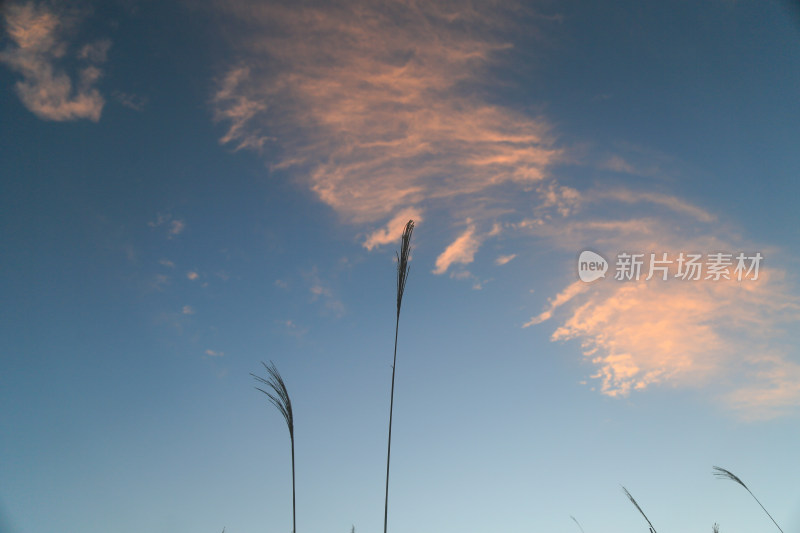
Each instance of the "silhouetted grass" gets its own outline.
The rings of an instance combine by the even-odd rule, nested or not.
[[[409,220],[405,227],[401,240],[401,250],[397,254],[397,280],[396,315],[396,330],[395,335],[390,402],[390,415],[388,435],[387,458],[384,526],[384,533],[387,533],[388,513],[388,498],[391,443],[392,418],[393,412],[393,399],[395,382],[396,364],[397,346],[400,310],[406,282],[410,268],[409,264],[410,252],[410,241],[414,226],[413,220]]]
[[[250,373],[258,382],[268,386],[273,391],[270,392],[259,387],[254,387],[265,394],[273,405],[280,411],[284,418],[289,430],[291,445],[292,473],[292,493],[293,515],[293,533],[296,533],[295,478],[294,427],[292,405],[286,386],[280,374],[272,361],[269,366],[262,361],[262,364],[265,368],[269,377],[265,379],[254,374]]]
[[[623,485],[622,489],[629,499],[633,504],[639,511],[648,523],[651,533],[657,533],[654,527],[639,505],[627,489]]]
[[[764,511],[778,528],[781,533],[783,533],[783,531],[774,519],[743,481],[731,472],[723,468],[714,465],[713,470],[713,474],[720,479],[728,479],[733,481],[745,488],[761,507]]]
[[[582,527],[575,517],[571,515],[570,514],[570,518],[576,523],[579,528],[581,532],[581,533],[585,533]]]

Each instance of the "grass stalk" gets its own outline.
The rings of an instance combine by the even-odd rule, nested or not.
[[[391,445],[394,388],[395,388],[396,361],[400,311],[406,282],[410,268],[409,264],[410,252],[410,241],[414,226],[413,220],[409,220],[404,229],[401,240],[401,250],[397,254],[397,288],[396,311],[396,325],[392,371],[391,393],[390,400],[390,415],[388,435],[386,479],[385,502],[384,529],[384,533],[387,533],[388,515],[388,500]]]
[[[784,532],[774,519],[757,498],[741,479],[726,469],[714,465],[713,470],[713,474],[720,479],[728,479],[733,481],[745,488],[761,507],[767,515],[773,522],[781,533]]]
[[[295,489],[295,465],[294,432],[293,414],[291,401],[285,383],[273,362],[268,365],[262,361],[262,365],[266,368],[268,378],[263,378],[251,373],[251,376],[258,382],[268,387],[271,391],[265,390],[257,386],[255,388],[265,394],[273,405],[278,409],[283,416],[287,425],[289,432],[291,444],[292,478],[293,533],[296,533],[296,512]]]
[[[629,499],[633,504],[639,511],[648,523],[649,527],[651,533],[657,533],[654,527],[639,505],[627,489],[623,486],[622,488],[624,492]]]
[[[581,532],[581,533],[585,533],[581,525],[574,516],[570,515],[570,517],[576,524],[579,528]]]

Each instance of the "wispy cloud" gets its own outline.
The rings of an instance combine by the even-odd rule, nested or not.
[[[236,149],[260,149],[273,142],[282,149],[282,158],[272,169],[294,168],[307,179],[308,187],[347,221],[369,227],[364,245],[368,250],[393,241],[405,221],[431,209],[457,212],[491,190],[505,186],[536,193],[529,185],[540,182],[563,156],[544,118],[498,105],[485,97],[486,73],[512,46],[507,40],[522,9],[511,3],[506,4],[429,1],[385,4],[365,1],[311,5],[280,5],[240,0],[224,4],[229,23],[237,26],[239,58],[221,77],[213,102],[216,117],[227,128],[220,140]],[[494,208],[491,196],[486,196],[485,212]]]
[[[298,325],[295,321],[289,319],[284,321],[278,321],[277,323],[283,327],[285,332],[289,335],[297,338],[301,338],[308,333],[309,330],[308,327]]]
[[[516,258],[516,254],[510,254],[508,255],[502,255],[496,258],[495,260],[495,264],[501,266],[507,264]]]
[[[326,310],[333,313],[337,317],[343,316],[345,312],[345,305],[335,296],[333,291],[321,279],[316,268],[306,275],[310,284],[309,291],[312,296],[310,300],[322,302]]]
[[[725,231],[709,224],[715,218],[687,209],[683,203],[665,201],[657,203],[670,207],[677,215],[695,213],[695,220],[686,233],[678,234],[670,218],[650,219],[649,231],[627,232],[628,224],[585,220],[572,222],[562,236],[577,255],[579,243],[592,242],[593,237],[603,236],[610,267],[607,279],[590,284],[574,280],[549,301],[545,309],[525,323],[525,327],[556,320],[551,336],[552,341],[579,340],[584,355],[595,369],[592,376],[599,384],[600,393],[611,396],[625,396],[655,385],[702,388],[710,391],[744,419],[767,418],[787,412],[800,405],[800,390],[791,379],[799,366],[793,355],[781,343],[791,322],[800,319],[800,301],[781,268],[762,265],[757,281],[675,280],[677,265],[671,264],[667,282],[657,278],[645,282],[646,269],[638,283],[614,281],[614,253],[621,250],[658,253],[667,252],[673,259],[682,251],[740,250],[743,245],[725,237]],[[544,227],[531,225],[527,229],[544,234]],[[639,200],[647,205],[653,199],[643,195]]]
[[[33,2],[8,4],[3,10],[6,31],[12,43],[0,53],[0,61],[23,77],[14,86],[25,107],[44,120],[63,121],[80,119],[99,120],[105,101],[95,86],[102,73],[98,65],[104,63],[111,41],[103,40],[87,44],[72,52],[66,36],[70,28],[76,24],[78,17],[73,13],[58,11],[46,4]],[[80,63],[72,77],[65,69],[69,63],[76,58]]]
[[[596,193],[592,197],[594,201],[607,200],[612,200],[628,204],[638,204],[647,203],[662,206],[669,209],[673,212],[680,215],[687,215],[701,222],[712,222],[717,218],[707,211],[688,202],[667,194],[626,190],[620,188]]]
[[[235,150],[248,149],[280,154],[271,160],[272,171],[290,171],[346,222],[356,224],[368,251],[395,242],[406,219],[424,217],[459,228],[436,258],[433,273],[484,283],[463,267],[477,263],[484,243],[502,236],[528,237],[539,248],[572,255],[589,245],[599,250],[688,251],[739,250],[742,244],[708,210],[686,199],[652,190],[653,180],[664,178],[677,163],[667,156],[630,145],[618,146],[620,155],[588,156],[570,148],[541,114],[498,104],[489,91],[498,66],[513,49],[516,18],[532,18],[515,3],[436,1],[381,3],[366,0],[312,5],[263,3],[252,0],[230,0],[221,7],[223,23],[235,28],[236,60],[222,72],[212,101],[215,117],[224,128],[220,141]],[[536,331],[549,327],[553,341],[579,341],[602,394],[621,396],[656,385],[678,386],[709,385],[719,374],[727,375],[729,406],[753,413],[756,406],[800,403],[790,384],[796,363],[790,353],[762,335],[777,330],[796,300],[794,287],[784,285],[779,268],[771,267],[764,280],[745,289],[732,284],[632,284],[576,285],[572,276],[525,325]],[[638,189],[599,181],[584,186],[559,172],[574,163],[592,166],[600,179],[612,173],[651,179]],[[311,280],[312,300],[334,298],[326,284]]]
[[[187,315],[191,315],[195,313],[195,311],[193,307],[189,305],[185,305],[182,309],[182,314]]]
[[[213,357],[222,357],[226,354],[224,352],[207,349],[205,352],[206,355]]]
[[[371,233],[366,239],[363,245],[367,250],[371,250],[376,247],[387,244],[395,244],[400,239],[406,224],[410,220],[414,220],[418,226],[423,219],[420,209],[410,208],[401,211],[388,222],[385,227]]]
[[[189,271],[186,275],[189,280],[194,281],[198,279],[199,278],[199,274],[197,272],[193,271]]]
[[[180,219],[175,218],[169,213],[159,213],[155,220],[148,222],[148,226],[152,228],[158,228],[163,226],[166,230],[168,240],[179,235],[185,230],[186,226],[185,221]]]
[[[136,111],[143,111],[148,102],[147,98],[139,95],[126,93],[118,90],[112,92],[113,98],[123,106]]]
[[[476,233],[475,225],[471,225],[444,250],[436,259],[434,273],[439,274],[444,274],[453,263],[464,264],[470,264],[474,259],[475,254],[480,246],[480,240]]]

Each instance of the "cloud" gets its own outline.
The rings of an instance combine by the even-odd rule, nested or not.
[[[450,266],[455,263],[462,264],[468,264],[472,262],[481,242],[476,235],[476,229],[474,225],[471,225],[436,258],[434,274],[442,274],[447,271]]]
[[[225,355],[225,353],[220,351],[216,351],[209,349],[208,348],[205,352],[206,355],[213,357],[221,357]]]
[[[602,394],[615,397],[624,396],[655,386],[703,388],[744,420],[763,419],[787,413],[800,404],[800,390],[792,380],[799,365],[784,340],[792,322],[800,319],[800,303],[795,288],[787,282],[785,272],[776,266],[761,266],[758,279],[707,280],[691,281],[675,279],[678,264],[669,265],[667,282],[657,276],[647,282],[649,254],[665,252],[674,260],[681,251],[735,251],[741,249],[718,228],[713,233],[705,223],[714,217],[699,216],[700,223],[687,228],[687,234],[678,234],[669,222],[678,215],[673,214],[664,219],[652,219],[648,231],[628,232],[630,221],[583,221],[570,223],[563,234],[569,246],[604,234],[604,245],[612,249],[647,253],[640,281],[621,282],[614,279],[616,253],[603,253],[610,263],[608,279],[589,284],[574,280],[549,301],[544,310],[523,325],[529,327],[552,320],[556,322],[550,338],[555,342],[574,340],[579,342],[585,358],[594,368],[593,378]],[[532,225],[525,228],[543,234],[542,226]],[[764,254],[774,260],[780,254],[773,250]],[[651,199],[643,196],[641,201],[648,203]]]
[[[174,268],[175,266],[174,262],[164,258],[163,258],[159,260],[159,264],[166,267],[170,268]]]
[[[69,44],[65,36],[77,17],[58,12],[43,4],[28,2],[10,4],[3,9],[6,30],[12,44],[0,53],[0,61],[23,77],[15,85],[16,92],[23,103],[32,113],[45,120],[64,121],[80,119],[99,121],[105,100],[94,86],[103,73],[97,66],[105,61],[110,41],[104,40],[84,45],[77,52],[69,53]],[[69,64],[72,57],[80,60],[76,75],[71,76],[59,65]]]
[[[197,272],[193,271],[189,271],[188,273],[187,271],[187,278],[192,281],[194,281],[198,279],[199,278],[199,274]]]
[[[602,192],[593,196],[594,201],[608,199],[630,204],[648,203],[665,207],[678,214],[684,215],[688,215],[697,220],[703,222],[712,222],[717,218],[707,211],[671,195],[659,193],[643,192],[638,192],[622,189],[615,189]]]
[[[420,211],[414,208],[410,208],[401,211],[388,222],[384,228],[374,231],[368,236],[363,245],[367,250],[371,250],[376,247],[381,245],[399,242],[406,224],[410,220],[414,220],[417,227],[423,219]]]
[[[294,337],[299,338],[303,337],[304,335],[308,333],[309,329],[306,327],[297,325],[293,320],[289,319],[284,321],[277,321],[284,329],[287,334]]]
[[[507,255],[502,255],[496,258],[495,260],[495,264],[500,266],[508,264],[511,261],[516,258],[516,254],[511,254]]]
[[[537,188],[542,198],[540,209],[546,210],[550,208],[555,208],[561,217],[566,217],[575,211],[580,204],[581,198],[581,194],[575,189],[569,187],[558,185],[554,180],[544,185]]]
[[[165,225],[167,232],[167,238],[170,239],[181,234],[185,230],[186,226],[185,222],[183,220],[175,218],[169,213],[158,213],[156,220],[148,222],[148,226],[152,228],[157,228]]]
[[[135,111],[143,111],[148,102],[148,98],[141,96],[127,93],[117,90],[116,90],[111,93],[115,100],[125,107],[126,107]]]
[[[319,276],[316,267],[310,273],[306,275],[310,283],[309,290],[312,296],[312,301],[321,301],[326,309],[331,312],[337,317],[343,316],[345,312],[345,306],[334,294],[332,290],[324,284]]]
[[[366,250],[397,242],[403,223],[422,214],[440,224],[463,224],[454,239],[439,253],[432,272],[475,282],[480,277],[458,266],[480,271],[480,247],[490,239],[517,238],[551,261],[561,253],[573,258],[588,246],[601,251],[739,250],[745,247],[709,210],[677,196],[597,181],[589,188],[579,178],[569,182],[570,165],[588,163],[600,178],[614,172],[614,180],[647,177],[650,185],[680,164],[667,156],[631,145],[618,146],[624,155],[584,156],[572,149],[541,114],[498,102],[514,100],[491,96],[498,86],[515,89],[498,67],[511,56],[519,19],[535,30],[549,21],[535,18],[516,3],[443,1],[393,2],[263,3],[252,0],[231,0],[220,5],[220,22],[234,34],[235,59],[220,74],[211,105],[221,131],[220,142],[234,150],[268,151],[271,171],[289,173],[346,222],[357,226]],[[688,387],[715,384],[717,376],[726,376],[717,396],[746,417],[759,406],[771,412],[792,401],[800,402],[790,385],[796,360],[763,332],[778,332],[795,298],[795,287],[780,281],[781,271],[773,267],[765,280],[750,285],[673,283],[623,284],[607,279],[587,288],[570,275],[536,314],[524,323],[532,332],[547,329],[553,342],[575,341],[580,345],[601,393],[621,397],[656,386]],[[325,284],[311,279],[312,299],[336,301]],[[779,301],[785,313],[772,312]]]
[[[489,70],[513,47],[507,40],[514,32],[514,17],[524,14],[519,6],[508,4],[429,1],[386,4],[364,1],[310,5],[264,3],[242,0],[225,3],[223,21],[236,28],[238,59],[220,77],[213,100],[215,117],[226,129],[219,141],[236,149],[264,150],[268,143],[278,148],[281,155],[273,170],[294,169],[318,198],[342,216],[345,221],[370,227],[364,246],[370,250],[394,240],[397,222],[430,209],[456,209],[501,186],[523,190],[544,179],[550,167],[563,157],[544,118],[502,106],[485,97]]]
[[[175,236],[180,234],[185,228],[185,223],[181,220],[172,220],[169,225],[169,231],[168,229],[169,234]]]
[[[568,286],[560,293],[556,297],[549,299],[547,309],[523,325],[523,327],[527,327],[538,324],[551,318],[555,310],[571,300],[576,296],[588,290],[590,286],[582,281],[576,281]]]
[[[191,315],[195,313],[195,311],[193,307],[189,305],[185,305],[182,309],[182,314],[189,315]]]

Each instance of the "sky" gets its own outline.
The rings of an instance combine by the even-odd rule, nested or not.
[[[351,0],[344,2],[230,0],[63,2],[12,0],[0,6],[0,525],[1,533],[291,532],[291,448],[282,416],[254,386],[270,360],[284,377],[294,408],[298,532],[378,532],[382,528],[388,422],[396,305],[396,254],[405,222],[415,220],[409,276],[399,322],[388,524],[391,533],[490,531],[553,533],[647,531],[647,523],[621,490],[626,486],[658,531],[744,533],[778,530],[744,488],[711,475],[716,464],[740,476],[786,533],[800,531],[800,335],[795,327],[800,317],[800,184],[800,8],[791,2],[712,0],[665,2]]]

